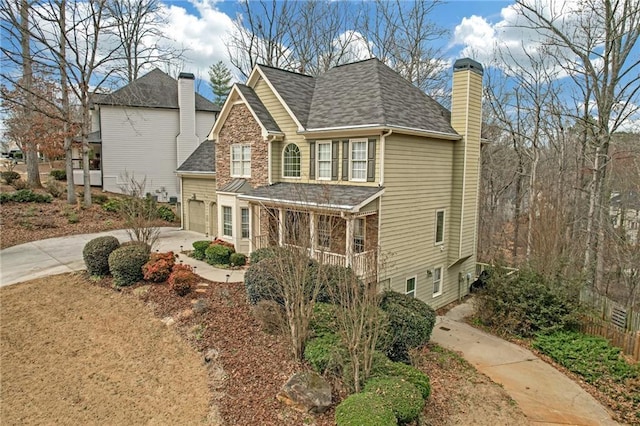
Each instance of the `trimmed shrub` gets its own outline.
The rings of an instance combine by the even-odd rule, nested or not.
[[[418,299],[410,297],[406,295],[391,291],[386,291],[382,296],[380,306],[387,314],[389,319],[388,326],[388,334],[392,339],[386,351],[386,355],[393,361],[409,362],[409,357],[408,350],[414,348],[424,345],[429,341],[435,322],[436,316],[435,312],[430,306]]]
[[[212,244],[211,241],[207,240],[202,240],[198,241],[194,241],[192,245],[194,249],[193,253],[193,257],[198,260],[204,260],[205,258],[205,252],[208,247]]]
[[[42,194],[36,193],[28,189],[22,189],[15,192],[7,194],[8,193],[3,193],[0,202],[14,202],[27,203],[31,202],[40,203],[50,203],[52,199],[51,195],[47,194]]]
[[[55,198],[59,198],[65,193],[65,189],[63,185],[59,182],[55,180],[51,179],[50,179],[45,183],[44,187],[47,192]]]
[[[338,326],[336,322],[336,314],[337,306],[331,304],[318,302],[314,304],[313,314],[309,326],[315,336],[320,336],[329,333],[337,333],[338,329]]]
[[[264,259],[273,258],[277,256],[278,250],[276,247],[266,247],[255,250],[250,253],[250,263],[255,264]]]
[[[164,253],[151,253],[149,260],[143,267],[143,276],[146,281],[157,282],[163,282],[167,280],[175,264],[175,256],[173,252],[168,252]]]
[[[394,362],[380,352],[376,352],[374,355],[373,365],[370,374],[371,378],[398,377],[412,384],[418,389],[425,400],[430,396],[430,379],[426,374],[414,367],[400,362]]]
[[[168,222],[175,222],[177,217],[171,208],[166,206],[161,206],[157,207],[157,216],[161,219]]]
[[[141,247],[147,251],[147,255],[149,256],[151,252],[151,246],[148,244],[142,241],[131,240],[125,242],[121,244],[121,247],[136,246],[137,246]]]
[[[355,273],[351,268],[335,265],[319,265],[317,273],[322,277],[321,288],[320,286],[316,301],[323,303],[338,303],[339,301],[335,300],[339,283],[342,282],[359,282]]]
[[[0,176],[8,185],[12,185],[13,182],[20,179],[21,177],[19,173],[14,171],[2,171],[1,173],[0,171]]]
[[[579,293],[578,289],[569,282],[560,282],[548,279],[530,269],[522,269],[518,273],[507,276],[505,271],[498,268],[492,272],[485,289],[478,294],[476,310],[481,321],[485,324],[499,329],[503,332],[524,337],[532,337],[538,333],[549,333],[565,330],[569,331],[576,330],[579,323],[580,310],[578,305]]]
[[[168,283],[171,290],[179,296],[184,296],[189,293],[198,280],[198,276],[193,271],[192,267],[188,265],[180,264],[174,266],[173,270],[168,279]]]
[[[230,256],[232,252],[229,247],[218,244],[213,244],[205,250],[205,256],[206,262],[212,265],[228,265],[230,262]]]
[[[306,344],[304,354],[304,358],[318,374],[323,374],[328,371],[335,373],[339,372],[342,359],[340,352],[342,347],[340,339],[338,335],[331,333],[327,333],[311,339]]]
[[[416,420],[420,414],[424,406],[425,401],[420,392],[414,385],[398,377],[389,377],[385,378],[373,378],[366,383],[364,389],[364,393],[372,393],[381,397],[385,405],[392,410],[399,424],[405,424]]]
[[[277,282],[270,272],[274,266],[275,259],[264,259],[258,263],[252,264],[247,270],[245,274],[244,281],[248,299],[250,303],[254,305],[263,300],[272,300],[279,304],[283,304],[282,294],[282,290]]]
[[[54,169],[50,171],[49,175],[54,179],[57,181],[61,181],[66,180],[66,170],[62,169]]]
[[[397,420],[392,410],[387,406],[382,398],[374,393],[359,393],[351,395],[344,400],[336,407],[335,416],[335,421],[337,426],[393,426],[398,424]]]
[[[109,255],[120,246],[119,240],[112,236],[102,236],[91,240],[83,247],[83,257],[87,270],[90,275],[103,276],[109,274]]]
[[[102,204],[102,207],[105,211],[115,213],[120,211],[122,204],[119,198],[110,198]]]
[[[142,270],[143,265],[149,260],[149,252],[144,245],[138,244],[132,244],[126,245],[124,244],[110,254],[108,260],[110,271],[114,278],[114,284],[117,286],[129,286],[143,279],[144,277]]]
[[[230,257],[229,258],[229,262],[231,265],[238,266],[242,266],[246,265],[246,257],[244,254],[240,253],[231,253]]]
[[[230,249],[232,253],[235,252],[235,246],[231,243],[219,238],[215,238],[212,242],[211,244],[215,244],[224,246]]]

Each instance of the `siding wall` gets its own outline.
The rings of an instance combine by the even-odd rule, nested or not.
[[[191,230],[189,226],[190,221],[189,202],[195,194],[197,200],[202,200],[205,204],[205,222],[206,226],[205,233],[212,237],[217,236],[217,213],[215,185],[215,175],[199,176],[182,176],[182,199],[181,199],[183,211],[183,225],[184,229]]]
[[[458,298],[458,278],[459,266],[448,270],[447,252],[451,233],[449,218],[452,208],[451,200],[453,187],[451,174],[454,152],[454,142],[393,134],[387,138],[385,166],[385,193],[382,197],[380,217],[380,241],[382,256],[387,261],[380,273],[381,280],[390,279],[390,289],[404,293],[407,278],[416,276],[416,297],[435,307],[440,307]],[[440,209],[445,209],[445,244],[435,246],[435,228],[436,212]],[[427,272],[442,266],[443,290],[441,296],[433,297],[433,277]]]
[[[102,139],[102,152],[103,190],[120,193],[124,174],[134,175],[138,179],[142,179],[146,176],[146,191],[158,196],[160,201],[168,201],[169,197],[179,197],[179,182],[175,172],[177,166],[176,140],[179,130],[178,110],[162,109],[134,108],[100,106],[100,116]],[[204,141],[215,120],[215,113],[197,112],[196,117],[196,125],[199,141]],[[166,192],[156,193],[163,186]]]

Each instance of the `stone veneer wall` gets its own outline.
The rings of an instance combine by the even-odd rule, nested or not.
[[[247,179],[253,188],[268,184],[268,144],[262,136],[260,126],[255,120],[247,107],[243,104],[236,104],[232,108],[220,131],[216,147],[216,189],[221,188],[228,184],[233,178],[230,173],[231,163],[231,144],[249,144],[251,148],[251,177]]]

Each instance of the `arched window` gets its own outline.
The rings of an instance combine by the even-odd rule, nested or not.
[[[284,150],[283,159],[283,177],[301,177],[301,155],[300,150],[296,144],[291,143],[286,146]]]

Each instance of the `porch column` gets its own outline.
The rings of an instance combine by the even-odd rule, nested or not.
[[[310,251],[311,258],[316,259],[315,246],[316,248],[315,239],[316,232],[315,227],[315,216],[314,212],[309,211],[309,227],[310,237],[309,241]]]
[[[348,267],[352,265],[353,257],[353,218],[349,216],[345,218],[346,224],[346,248],[345,255],[346,266]]]
[[[284,228],[285,224],[284,219],[285,218],[284,209],[280,208],[278,210],[279,219],[278,217],[279,222],[278,233],[278,240],[279,246],[283,246],[284,244]]]

